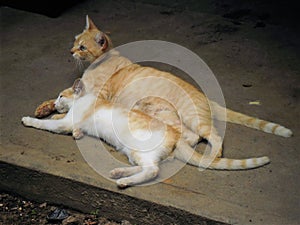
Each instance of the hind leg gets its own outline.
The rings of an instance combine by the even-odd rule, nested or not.
[[[193,147],[194,146],[199,143],[199,141],[201,138],[199,136],[183,125],[182,130],[182,136],[187,143],[191,146]]]
[[[208,101],[204,95],[200,92],[194,90],[190,90],[193,91],[189,94],[195,94],[191,98],[185,101],[191,100],[191,103],[186,102],[182,103],[183,101],[178,103],[177,107],[181,116],[182,120],[186,127],[193,131],[196,134],[205,139],[210,143],[212,151],[210,155],[214,157],[222,157],[222,138],[218,134],[217,130],[214,126],[213,116],[213,112],[211,111],[211,107]]]
[[[213,158],[218,157],[218,158],[222,157],[222,149],[223,151],[222,145],[223,141],[221,137],[218,134],[215,128],[211,126],[214,126],[212,125],[201,125],[203,126],[199,126],[198,131],[199,135],[208,141],[211,147],[211,149],[210,156],[215,157]]]
[[[114,179],[118,179],[123,177],[127,177],[133,175],[142,171],[142,167],[140,166],[131,166],[133,167],[128,167],[116,168],[110,171],[110,177]]]
[[[124,188],[130,186],[142,183],[150,180],[154,178],[158,175],[159,169],[160,168],[156,165],[150,165],[152,166],[147,165],[149,166],[144,166],[140,167],[143,169],[141,171],[132,175],[128,177],[118,179],[116,183],[120,188]]]

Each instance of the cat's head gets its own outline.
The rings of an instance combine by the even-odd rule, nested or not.
[[[85,90],[83,82],[82,83],[81,79],[76,79],[72,87],[64,90],[61,92],[55,102],[55,106],[56,110],[60,113],[65,113],[69,111],[69,110],[72,106],[75,100],[84,95],[85,94]]]
[[[93,22],[87,15],[86,17],[86,26],[83,32],[75,37],[73,48],[71,49],[71,53],[75,59],[85,61],[92,63],[93,61],[112,48],[112,43],[109,37],[103,32],[98,29]]]

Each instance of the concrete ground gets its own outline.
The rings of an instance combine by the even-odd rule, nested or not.
[[[112,2],[90,0],[81,3],[66,11],[59,18],[49,18],[45,16],[8,8],[1,8],[1,144],[0,149],[1,171],[10,164],[51,176],[60,177],[75,181],[112,194],[122,194],[126,200],[129,197],[176,208],[197,215],[224,222],[235,224],[299,224],[300,219],[299,212],[299,155],[298,151],[299,133],[299,71],[299,39],[293,28],[279,23],[241,16],[237,18],[225,18],[207,9],[202,12],[162,5],[117,1]],[[109,31],[115,46],[138,40],[157,39],[176,43],[195,51],[209,66],[220,83],[228,108],[282,124],[295,132],[292,138],[284,138],[228,123],[224,143],[224,156],[230,158],[245,158],[266,155],[270,157],[272,163],[261,168],[245,171],[201,171],[191,166],[186,166],[168,180],[149,186],[134,187],[123,190],[118,189],[115,184],[96,173],[86,162],[80,152],[76,143],[71,137],[23,127],[21,120],[22,116],[33,115],[36,106],[45,100],[56,97],[59,92],[72,84],[73,80],[81,75],[82,71],[74,63],[69,52],[75,35],[81,32],[84,27],[86,13],[90,16],[99,27],[105,31]],[[22,172],[2,176],[0,187],[34,198],[39,198],[50,193],[51,186],[57,186],[54,182],[42,178],[31,187],[36,176],[27,176],[30,181],[18,180]],[[78,198],[67,196],[76,190],[66,186],[65,193],[56,194],[65,197],[65,202],[84,211],[83,204],[79,204],[79,198],[87,194],[82,192]],[[259,101],[261,105],[250,105],[249,101]],[[96,196],[100,203],[103,196]],[[85,202],[87,209],[90,202]]]

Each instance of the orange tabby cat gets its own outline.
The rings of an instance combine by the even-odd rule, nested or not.
[[[178,121],[173,122],[165,121],[164,116],[158,116],[160,109],[157,105],[161,106],[161,101],[166,101],[164,111],[171,114],[176,112],[177,120],[181,115],[181,120],[186,127],[199,137],[207,139],[211,145],[214,155],[221,156],[222,152],[222,140],[214,127],[212,118],[221,119],[219,112],[225,109],[216,103],[208,100],[203,93],[193,86],[170,73],[164,72],[150,67],[146,67],[131,63],[130,60],[120,56],[118,52],[112,50],[112,43],[109,37],[98,29],[91,20],[87,17],[85,30],[80,34],[75,37],[74,47],[71,50],[74,58],[78,60],[86,60],[92,63],[83,74],[82,80],[85,84],[87,93],[92,93],[97,96],[100,91],[101,97],[109,101],[121,103],[124,106],[131,108],[137,101],[138,103],[135,107],[140,108],[145,112],[172,125],[178,124]],[[226,121],[247,126],[253,128],[285,137],[290,137],[292,134],[291,130],[277,124],[255,118],[227,109],[226,112],[227,117]],[[196,139],[191,138],[190,144],[196,143]],[[145,92],[152,97],[145,99]],[[213,107],[215,114],[211,115],[211,107]],[[185,137],[189,140],[189,133]],[[160,97],[158,101],[157,96]]]

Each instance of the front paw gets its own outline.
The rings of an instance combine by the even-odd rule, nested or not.
[[[74,139],[77,140],[81,139],[84,135],[84,133],[80,130],[82,129],[76,128],[74,130],[73,128],[72,134]]]
[[[41,118],[45,117],[49,115],[55,111],[56,111],[55,104],[55,99],[51,99],[53,100],[44,101],[41,105],[39,105],[35,111],[35,117],[40,118]]]
[[[35,119],[31,117],[23,117],[22,120],[23,125],[26,126],[32,126],[33,124],[33,122]]]

